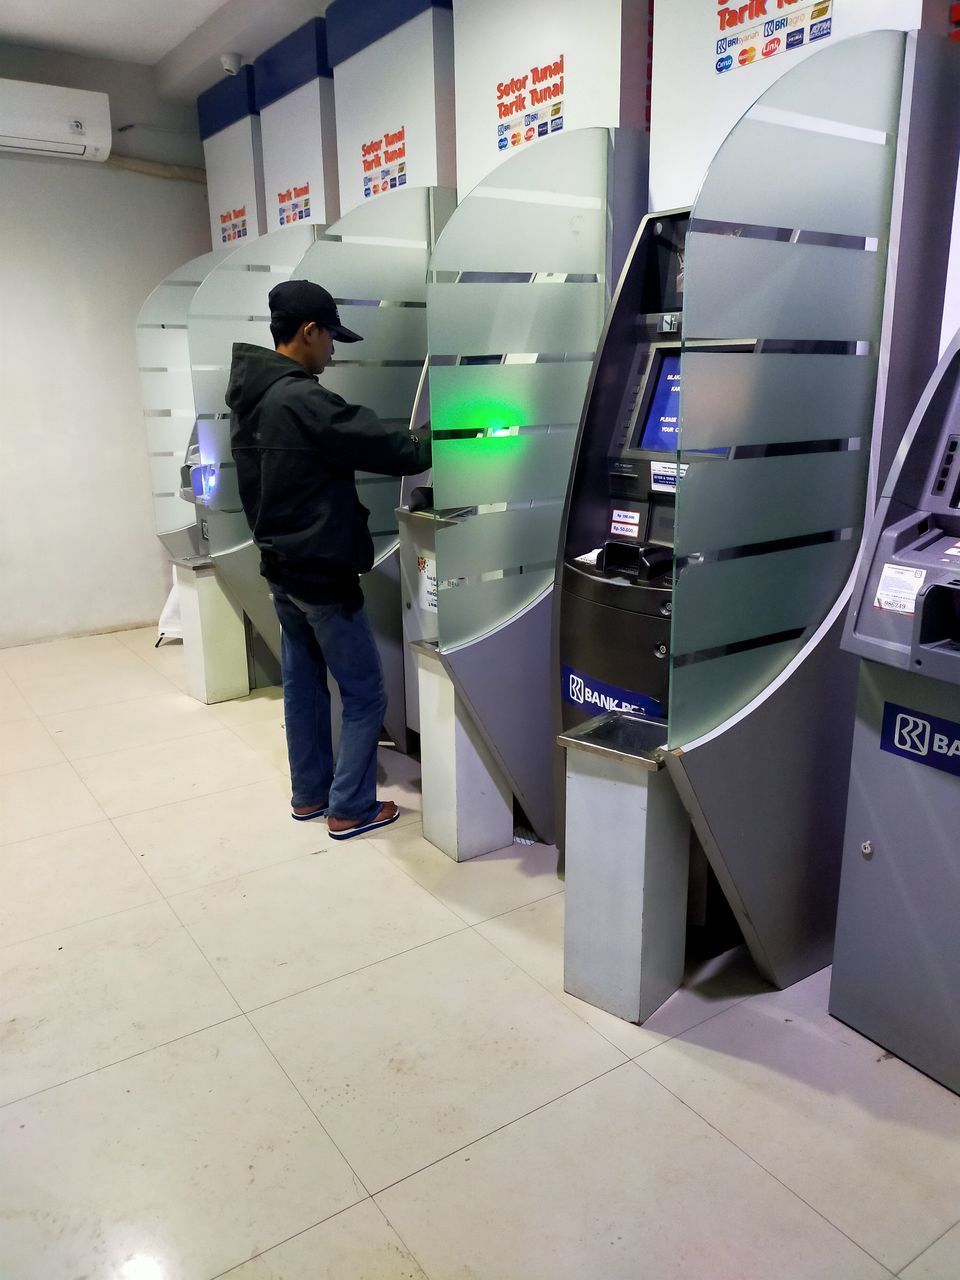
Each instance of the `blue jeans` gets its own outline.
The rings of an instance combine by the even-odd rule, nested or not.
[[[273,587],[274,604],[282,627],[281,657],[286,735],[292,782],[293,806],[328,805],[330,816],[365,821],[377,812],[376,788],[377,748],[387,702],[380,659],[364,608],[349,615],[341,604],[315,605],[296,600]],[[339,687],[343,709],[340,743],[335,769],[332,748],[328,670]]]

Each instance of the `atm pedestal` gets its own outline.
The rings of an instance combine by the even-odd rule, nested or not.
[[[564,982],[566,992],[630,1022],[644,1022],[682,983],[685,959],[690,837],[689,820],[662,762],[665,725],[622,713],[607,713],[558,738],[566,753],[566,907]]]
[[[960,1019],[956,1010],[960,984],[960,831],[960,744],[952,759],[948,753],[960,740],[960,687],[866,661],[861,670],[830,1006],[831,1014],[960,1094]]]
[[[513,806],[511,789],[482,741],[434,643],[420,641],[412,646],[418,669],[420,722],[430,730],[421,737],[423,830],[425,838],[457,862],[508,847],[513,843]]]
[[[830,1013],[960,1094],[960,1022],[956,1002],[960,984],[960,525],[960,337],[958,333],[932,377],[901,444],[868,535],[844,632],[843,646],[861,658],[830,1002]]]
[[[190,695],[202,703],[211,704],[246,696],[250,691],[245,630],[242,612],[221,586],[212,561],[207,556],[177,560],[175,567],[175,578],[179,599],[188,688]]]

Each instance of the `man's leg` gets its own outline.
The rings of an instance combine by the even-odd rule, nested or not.
[[[307,617],[284,593],[274,589],[274,603],[281,625],[281,663],[283,684],[285,728],[292,784],[292,805],[294,809],[321,809],[327,807],[333,775],[333,764],[329,695],[326,663]]]
[[[364,822],[376,815],[379,809],[376,796],[377,747],[386,707],[386,696],[379,656],[364,608],[349,615],[341,605],[310,607],[308,616],[328,667],[340,690],[343,711],[340,744],[330,799],[330,818]]]

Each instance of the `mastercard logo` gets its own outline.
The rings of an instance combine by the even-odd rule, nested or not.
[[[779,50],[781,43],[780,38],[773,38],[767,42],[763,49],[763,56],[768,57],[772,56]]]
[[[522,136],[520,132],[514,132],[511,136],[510,143],[511,141],[511,146],[518,146],[522,141]]]
[[[751,63],[756,59],[756,50],[754,46],[742,48],[738,56],[738,61],[741,66]]]

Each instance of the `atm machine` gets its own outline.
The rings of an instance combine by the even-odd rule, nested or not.
[[[618,363],[595,378],[588,403],[585,431],[605,436],[599,449],[581,441],[565,518],[564,545],[571,550],[558,561],[559,606],[555,610],[555,652],[560,692],[558,731],[570,729],[604,710],[629,711],[665,724],[668,706],[670,636],[673,602],[675,500],[677,487],[682,315],[689,209],[650,214],[643,221],[612,308],[603,345],[603,362],[611,367],[611,352],[618,349]],[[557,787],[562,832],[563,785]]]
[[[557,731],[619,768],[629,755],[617,735],[635,738],[639,764],[668,778],[761,974],[783,987],[829,963],[833,937],[851,734],[856,674],[838,642],[882,443],[905,429],[904,390],[925,380],[936,356],[947,257],[941,228],[951,224],[954,188],[933,190],[925,178],[932,164],[956,174],[960,121],[943,122],[936,95],[957,84],[957,51],[913,33],[876,32],[823,50],[788,72],[747,112],[716,156],[692,211],[650,216],[642,226],[611,310],[592,377],[561,531],[553,672]],[[627,938],[670,917],[673,988],[683,971],[686,870],[670,879],[672,899],[623,919],[623,882],[661,838],[648,809],[630,832],[605,828],[602,767],[583,771],[597,783],[577,793],[577,850],[567,841],[567,985],[578,994],[573,960],[606,956],[611,989],[623,986],[613,933],[618,920]],[[653,1009],[602,996],[594,1001],[637,1022]],[[678,834],[676,858],[689,856]],[[674,804],[668,825],[680,832]]]
[[[829,1012],[960,1094],[960,927],[960,467],[960,334],[953,341],[921,401],[895,461],[869,534],[844,632],[843,645],[861,661]]]
[[[646,204],[646,140],[628,130],[597,129],[558,132],[511,156],[462,200],[440,237],[430,263],[427,310],[430,356],[420,413],[428,395],[433,434],[432,488],[407,484],[401,519],[401,561],[406,639],[416,647],[421,701],[428,686],[437,696],[421,726],[424,835],[459,860],[502,848],[513,841],[515,800],[532,830],[547,843],[555,838],[551,767],[550,622],[558,530],[580,414],[609,296]]]
[[[203,548],[210,553],[220,578],[247,618],[251,653],[269,681],[276,682],[279,657],[279,626],[240,502],[230,444],[230,417],[224,401],[233,342],[244,341],[272,347],[266,303],[269,291],[278,280],[303,277],[323,284],[335,296],[344,324],[365,336],[361,347],[340,348],[323,378],[324,385],[349,401],[367,404],[386,422],[408,426],[426,355],[426,272],[430,251],[454,204],[454,193],[445,189],[405,187],[356,208],[328,228],[301,222],[245,243],[217,265],[197,291],[189,311],[190,347],[198,412],[199,458],[191,473]],[[372,627],[377,638],[388,693],[387,730],[399,749],[407,749],[408,722],[405,697],[396,515],[401,481],[391,477],[358,475],[361,498],[370,510],[376,560],[362,584]]]

